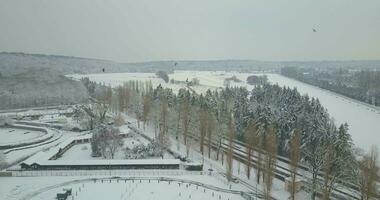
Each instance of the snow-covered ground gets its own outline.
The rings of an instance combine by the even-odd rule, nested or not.
[[[84,143],[86,144],[79,144],[75,145],[65,152],[59,159],[60,160],[69,160],[67,161],[74,160],[81,160],[98,159],[102,159],[100,158],[96,158],[91,156],[91,145],[88,143]]]
[[[39,177],[37,181],[35,177],[22,177],[0,178],[0,199],[15,200],[15,199],[42,200],[46,200],[55,199],[57,193],[62,192],[64,188],[72,188],[74,199],[84,200],[91,199],[95,200],[106,199],[145,199],[190,199],[197,199],[201,200],[205,199],[240,200],[244,199],[239,195],[213,190],[192,184],[187,183],[187,181],[194,181],[203,184],[209,185],[223,189],[229,189],[229,186],[224,184],[212,176],[204,175],[190,175],[166,176],[164,177],[175,179],[184,180],[183,184],[176,181],[156,181],[159,176],[141,176],[141,183],[138,177],[135,181],[129,180],[102,180],[93,180],[81,177]],[[232,189],[244,189],[235,185]],[[101,178],[99,177],[91,177],[94,178]]]
[[[11,128],[1,128],[0,126],[0,145],[14,144],[19,143],[25,142],[36,139],[46,134],[46,133],[39,131],[35,131],[23,129]]]
[[[380,148],[380,137],[377,137],[380,129],[380,109],[372,107],[352,99],[347,98],[332,92],[327,91],[277,74],[267,74],[270,83],[277,83],[281,86],[285,86],[293,88],[295,87],[299,90],[301,94],[307,94],[311,97],[315,97],[319,99],[323,106],[327,109],[331,116],[336,120],[337,124],[347,122],[349,126],[349,131],[356,146],[367,151],[372,144]],[[199,78],[201,86],[191,87],[198,92],[203,92],[209,89],[216,89],[220,87],[224,87],[224,80],[234,75],[243,82],[231,82],[231,86],[243,86],[250,90],[254,87],[246,83],[246,78],[253,73],[228,72],[218,71],[176,71],[172,74],[169,74],[169,79],[181,81],[191,80],[193,78]],[[176,91],[180,88],[186,86],[179,84],[164,83],[162,79],[157,78],[153,73],[103,73],[103,74],[69,75],[75,78],[87,77],[91,80],[113,86],[120,85],[129,80],[151,80],[154,86],[161,84],[165,87],[169,87]]]

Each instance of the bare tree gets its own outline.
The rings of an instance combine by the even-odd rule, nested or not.
[[[93,133],[93,136],[91,141],[92,155],[95,157],[102,156],[105,158],[109,157],[113,159],[115,155],[115,154],[123,145],[122,137],[121,136],[118,129],[111,127],[103,127],[98,130],[98,131]]]
[[[255,123],[252,119],[249,123],[249,124],[246,129],[245,135],[246,143],[246,151],[247,155],[246,170],[246,174],[248,179],[249,179],[251,175],[252,161],[252,156],[254,152],[254,149],[257,144],[258,140],[257,133],[257,128]]]
[[[230,181],[232,180],[233,161],[233,146],[234,134],[235,126],[233,120],[232,114],[231,113],[229,117],[228,128],[229,128],[228,135],[228,145],[226,161],[226,170],[227,180]]]
[[[123,116],[121,114],[117,114],[114,118],[114,124],[117,126],[121,126],[125,124],[125,120]]]
[[[208,147],[208,157],[211,158],[212,141],[213,137],[213,132],[215,131],[213,131],[215,127],[215,119],[213,115],[214,114],[208,113],[207,128]]]
[[[149,94],[145,94],[147,95],[144,95],[143,100],[143,110],[142,117],[144,130],[148,119],[149,112],[150,113],[152,101],[151,103],[151,96],[150,98]]]
[[[100,103],[101,103],[105,104],[110,105],[112,101],[112,90],[111,86],[103,86],[100,90],[99,94],[96,95],[96,100]]]
[[[294,130],[293,135],[290,141],[290,149],[289,153],[290,161],[289,166],[291,174],[291,179],[290,198],[291,200],[295,200],[296,186],[296,180],[298,164],[300,159],[300,146],[301,132],[299,129],[295,129],[297,130]]]
[[[96,122],[96,113],[94,111],[94,106],[90,104],[86,105],[82,105],[80,109],[81,109],[81,115],[83,115],[83,117],[81,119],[81,123],[85,122],[86,129],[88,129],[93,130]]]
[[[116,90],[117,90],[118,106],[118,111],[120,112],[124,112],[125,110],[125,91],[123,86],[118,86]]]
[[[372,199],[379,198],[379,195],[377,193],[378,188],[377,187],[376,183],[379,178],[378,176],[379,172],[379,167],[377,166],[378,158],[378,151],[376,147],[372,147],[369,153],[363,156],[363,157],[359,162],[359,179],[358,181],[361,198],[361,200],[368,200]]]
[[[149,116],[150,120],[151,121],[153,122],[155,137],[155,138],[158,142],[158,131],[160,120],[160,103],[156,100],[157,101],[152,101],[152,111],[151,111]]]
[[[109,129],[108,132],[106,140],[107,147],[111,158],[112,159],[114,158],[115,154],[123,145],[122,137],[120,136],[119,131],[118,131],[115,129]]]
[[[131,100],[131,96],[130,92],[131,94],[130,88],[126,85],[128,84],[124,84],[123,93],[124,91],[123,98],[124,96],[123,101],[123,110],[124,112],[128,112],[129,105]]]
[[[277,155],[277,139],[275,130],[271,125],[268,129],[266,144],[265,155],[265,159],[264,180],[264,195],[267,200],[271,199],[271,195],[272,185],[274,177],[274,171],[276,167]]]
[[[191,116],[191,110],[190,105],[187,99],[186,98],[182,104],[181,108],[182,112],[181,117],[183,132],[183,134],[184,144],[187,145],[188,133],[189,127]]]
[[[334,159],[337,159],[337,156],[334,148],[333,145],[329,144],[325,146],[326,153],[324,155],[323,169],[324,171],[323,178],[322,191],[322,199],[325,200],[329,200],[333,182],[336,177],[337,176],[333,176],[333,171]]]
[[[97,101],[93,102],[95,103],[84,105],[83,104],[80,108],[84,117],[83,119],[87,119],[87,121],[86,122],[89,129],[92,130],[94,129],[96,125],[104,123],[106,119],[106,114],[108,110],[108,107],[109,105],[105,103]]]
[[[199,123],[200,121],[199,128],[199,142],[200,150],[203,157],[204,154],[204,141],[206,136],[207,126],[207,112],[203,109],[201,107],[199,114]]]
[[[160,116],[159,131],[159,141],[160,145],[164,146],[166,142],[167,132],[168,128],[167,126],[168,108],[168,103],[166,97],[161,97],[161,106],[160,104],[161,110]]]
[[[143,107],[143,102],[142,98],[139,93],[135,92],[134,93],[133,97],[131,101],[131,106],[133,113],[134,113],[137,120],[138,128],[140,128],[140,121],[142,121]]]
[[[188,139],[186,145],[185,144],[186,148],[186,157],[189,157],[190,155],[191,141],[192,140]]]
[[[263,148],[263,141],[262,137],[258,137],[257,146],[258,147],[256,153],[257,158],[256,161],[256,166],[255,170],[256,174],[256,180],[257,184],[260,184],[260,178],[262,177],[264,166],[264,152],[262,146]]]

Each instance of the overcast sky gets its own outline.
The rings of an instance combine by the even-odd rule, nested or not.
[[[208,0],[15,0],[0,0],[0,51],[54,54],[114,60],[124,62],[163,60],[245,59],[268,60],[340,60],[363,59],[380,59],[380,0]]]

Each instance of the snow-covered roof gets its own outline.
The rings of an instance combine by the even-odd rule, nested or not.
[[[44,166],[70,166],[87,165],[85,166],[92,165],[178,165],[180,164],[180,160],[176,159],[136,159],[134,160],[74,160],[70,161],[64,160],[45,160],[37,162],[36,163],[36,164]]]

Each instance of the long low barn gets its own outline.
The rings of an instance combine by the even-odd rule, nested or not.
[[[90,170],[113,169],[180,169],[180,160],[176,159],[137,159],[135,160],[80,160],[70,161],[52,160],[40,161],[31,163],[24,163],[26,162],[20,164],[22,169],[27,170]]]

